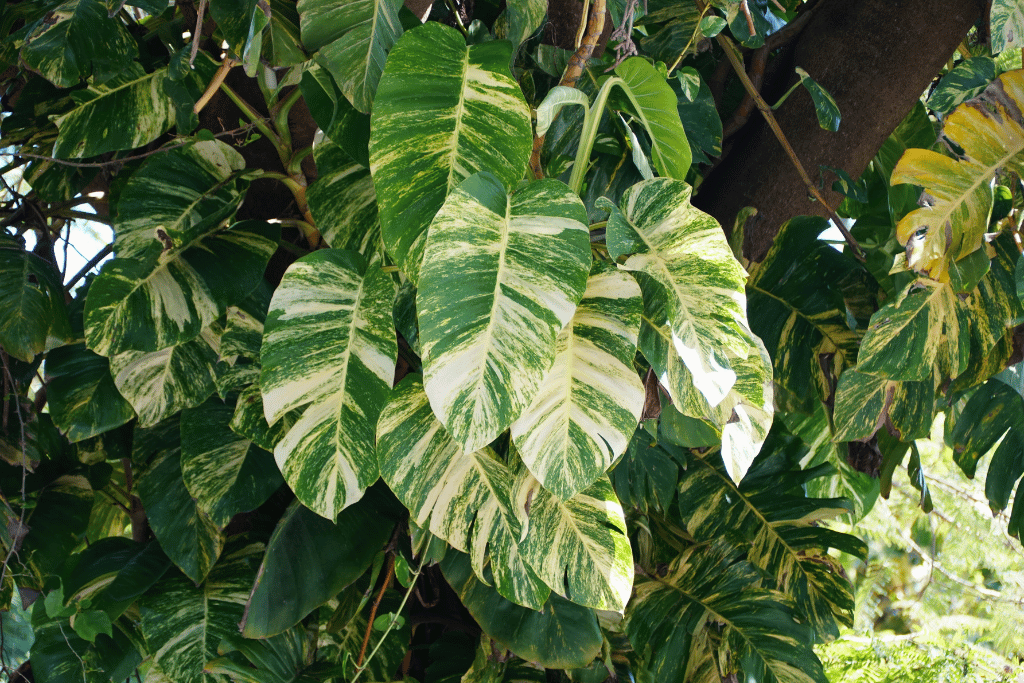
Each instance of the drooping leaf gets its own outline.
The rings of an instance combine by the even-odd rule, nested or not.
[[[303,627],[296,627],[269,638],[258,640],[251,640],[235,634],[226,635],[218,647],[218,653],[223,655],[203,664],[203,673],[226,675],[238,683],[297,683],[316,679],[316,664],[309,666],[312,659],[310,634]],[[306,668],[314,668],[314,673],[308,677],[302,674]]]
[[[689,205],[691,189],[685,182],[668,179],[654,179],[636,184],[624,193],[620,209],[608,202],[602,206],[611,211],[608,223],[608,249],[613,258],[632,254],[621,267],[643,274],[639,281],[645,292],[645,312],[649,314],[655,306],[661,312],[654,321],[658,325],[669,324],[674,349],[692,374],[694,384],[712,407],[720,403],[737,379],[729,357],[746,358],[751,344],[743,303],[744,272],[732,253],[718,224],[713,218]]]
[[[381,415],[377,430],[378,452],[382,477],[410,512],[413,522],[471,556],[474,571],[483,580],[485,564],[489,556],[496,590],[505,598],[534,609],[540,609],[550,593],[533,570],[523,562],[518,545],[523,527],[513,508],[512,487],[514,476],[507,466],[488,448],[469,453],[463,451],[434,416],[419,378],[412,374],[397,386]]]
[[[63,585],[67,597],[65,602],[74,603],[88,598],[91,608],[104,610],[111,619],[116,618],[137,598],[155,584],[172,565],[157,541],[139,543],[123,537],[108,537],[93,542],[82,552],[70,557],[62,574]]]
[[[838,130],[841,118],[840,112],[837,104],[831,95],[811,77],[804,69],[797,67],[796,71],[802,84],[806,89],[811,97],[819,124],[821,128],[834,132]]]
[[[625,81],[628,94],[644,127],[652,138],[652,161],[660,176],[683,180],[688,172],[692,159],[685,132],[677,110],[677,97],[663,76],[645,58],[631,57],[616,67],[615,74]]]
[[[31,364],[37,354],[59,345],[70,336],[69,322],[59,275],[53,266],[35,254],[25,249],[22,241],[4,231],[0,233],[0,343],[8,354]]]
[[[362,251],[361,246],[365,245],[370,235],[375,235],[378,228],[377,205],[373,182],[368,169],[352,160],[338,145],[331,141],[324,141],[315,147],[314,154],[319,176],[309,188],[307,194],[310,210],[325,242],[335,248]]]
[[[152,652],[154,660],[170,681],[177,683],[226,683],[230,680],[221,675],[204,673],[203,668],[206,662],[217,657],[217,648],[223,638],[237,634],[247,594],[255,576],[256,565],[263,550],[262,545],[239,542],[228,549],[203,583],[198,587],[184,577],[174,577],[161,582],[140,600],[141,629]]]
[[[49,410],[54,423],[67,437],[72,444],[101,434],[128,422],[136,415],[129,402],[124,399],[116,388],[111,374],[109,360],[88,350],[83,342],[55,349],[47,355],[46,364]]]
[[[718,157],[723,153],[721,148],[723,131],[722,122],[715,105],[715,99],[709,86],[703,78],[700,79],[699,89],[692,99],[682,95],[682,82],[686,75],[686,68],[680,70],[679,80],[669,80],[674,92],[681,96],[677,97],[677,110],[689,144],[693,161],[702,164],[710,163],[710,157]]]
[[[120,20],[108,18],[106,5],[100,0],[67,0],[55,7],[30,28],[19,58],[28,66],[58,87],[68,88],[78,84],[80,80],[92,75],[96,82],[105,82],[130,66],[137,52],[135,42]]]
[[[374,101],[370,147],[370,164],[378,199],[385,247],[406,275],[417,283],[427,228],[447,196],[463,179],[482,170],[495,175],[505,187],[511,187],[523,177],[531,150],[532,135],[529,111],[517,83],[508,70],[512,50],[507,42],[493,41],[467,47],[461,33],[432,21],[406,33],[391,52]]]
[[[868,440],[883,426],[895,430],[898,437],[904,441],[927,437],[931,428],[934,404],[934,389],[931,381],[913,382],[895,381],[862,373],[855,370],[847,370],[839,380],[835,401],[836,441]]]
[[[264,638],[286,631],[315,609],[333,597],[363,574],[373,558],[390,536],[395,520],[387,513],[380,496],[373,496],[373,494],[342,511],[335,522],[327,520],[296,502],[291,505],[279,521],[271,538],[256,581],[246,602],[245,614],[240,624],[242,634],[248,638]]]
[[[205,329],[196,339],[150,353],[135,351],[126,351],[110,358],[110,369],[117,389],[131,405],[138,416],[140,427],[151,426],[182,409],[199,405],[214,393],[219,343],[217,336],[218,329],[215,325]]]
[[[181,246],[166,249],[156,258],[119,258],[108,261],[90,287],[85,310],[86,340],[92,350],[108,356],[126,351],[152,352],[194,339],[208,326],[224,314],[228,305],[239,303],[259,284],[269,259],[277,247],[280,228],[260,221],[243,221],[226,230],[199,235]]]
[[[1024,44],[1024,9],[1017,0],[993,0],[990,9],[990,37],[992,53],[998,54],[1007,50],[1017,48]]]
[[[947,435],[946,442],[953,450],[953,459],[969,478],[975,475],[979,461],[1009,430],[1020,431],[1024,418],[1024,400],[1009,384],[991,379],[973,394],[958,417],[951,433]]]
[[[540,383],[554,359],[557,332],[568,323],[584,291],[591,260],[585,211],[580,200],[563,184],[554,180],[537,181],[509,196],[497,177],[477,173],[454,190],[432,224],[425,249],[417,300],[425,388],[435,413],[465,452],[474,452],[491,442],[520,415],[540,389]]]
[[[390,275],[383,272],[377,259],[368,264],[356,253],[339,250],[321,250],[292,263],[274,294],[266,324],[261,357],[263,365],[260,381],[265,414],[271,426],[292,409],[305,407],[299,419],[275,448],[275,457],[286,481],[303,504],[330,520],[362,496],[364,489],[380,476],[373,442],[377,418],[386,400],[393,379],[397,347],[391,311],[396,287]]]
[[[449,552],[440,565],[446,579],[474,618],[488,635],[523,659],[553,668],[568,668],[585,666],[599,653],[602,641],[601,631],[593,611],[553,594],[538,612],[508,601],[474,575],[469,558],[460,553]]]
[[[228,426],[236,407],[214,399],[196,407],[183,410],[180,418],[181,440],[181,469],[184,485],[194,500],[198,509],[208,514],[214,526],[224,528],[235,514],[252,510],[260,506],[283,482],[271,454],[234,433]]]

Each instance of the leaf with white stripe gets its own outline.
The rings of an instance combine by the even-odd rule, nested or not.
[[[533,400],[555,356],[557,333],[570,321],[583,294],[591,263],[586,211],[577,196],[558,180],[535,181],[509,197],[499,179],[483,172],[466,179],[450,196],[430,227],[417,299],[426,393],[436,414],[464,451],[472,452],[488,444],[509,426]]]
[[[218,655],[218,646],[223,638],[238,634],[238,625],[263,552],[262,544],[254,543],[246,545],[239,543],[228,549],[202,585],[197,587],[185,577],[174,577],[161,582],[140,600],[141,629],[155,662],[170,681],[177,683],[230,683],[230,678],[221,675],[203,673],[203,666]]]
[[[644,403],[644,387],[632,365],[635,353],[642,306],[641,290],[633,278],[607,264],[600,264],[589,278],[587,288],[572,320],[559,334],[555,360],[533,402],[511,427],[511,435],[525,464],[543,486],[564,501],[595,482],[626,449],[639,421]]]
[[[325,242],[334,248],[361,251],[366,243],[368,234],[376,234],[378,229],[377,202],[373,182],[368,169],[356,162],[337,144],[329,140],[325,140],[315,147],[313,152],[319,174],[317,180],[308,188],[307,195],[310,210]]]
[[[195,339],[151,353],[129,351],[110,357],[110,364],[115,386],[136,411],[141,427],[151,426],[182,409],[199,405],[216,391],[216,368],[219,346],[218,325],[206,329]]]
[[[265,414],[271,426],[292,409],[304,408],[301,416],[275,448],[275,457],[285,479],[303,504],[332,521],[342,509],[358,500],[379,475],[374,440],[376,423],[393,383],[397,350],[392,311],[396,288],[391,275],[383,272],[377,259],[368,264],[358,253],[340,250],[320,250],[297,261],[289,268],[272,298],[261,353],[262,364],[261,385]]]
[[[213,398],[200,406],[182,411],[180,422],[181,436],[181,469],[184,483],[199,509],[207,513],[218,528],[224,528],[235,514],[251,511],[260,506],[283,483],[272,455],[246,439],[235,434],[229,427],[235,407]]]
[[[605,199],[599,205],[610,211],[607,233],[609,251],[613,258],[630,255],[621,268],[643,274],[638,278],[645,295],[645,312],[659,325],[669,323],[674,348],[693,376],[693,383],[713,407],[723,400],[737,379],[732,358],[746,358],[752,344],[745,311],[745,272],[734,257],[717,220],[689,204],[692,188],[683,181],[659,178],[636,183],[623,194],[621,209]]]
[[[115,253],[118,258],[133,258],[162,252],[169,247],[179,247],[208,232],[233,213],[243,198],[248,182],[232,176],[246,167],[245,161],[235,149],[219,141],[201,141],[191,145],[155,155],[149,159],[128,180],[117,202],[117,214],[114,219],[115,237]]]
[[[402,34],[403,30],[397,14],[402,5],[402,0],[301,0],[298,4],[302,42],[309,51],[319,50],[318,62],[329,71],[348,100],[359,110],[366,113],[370,111],[388,52]]]
[[[107,359],[88,350],[83,343],[57,348],[48,354],[46,360],[47,395],[49,410],[54,423],[67,437],[70,442],[75,443],[108,431],[126,423],[134,417],[134,410],[116,389]]]
[[[259,285],[268,260],[277,248],[279,227],[259,221],[244,221],[227,230],[199,236],[178,248],[167,250],[156,258],[119,258],[108,261],[90,287],[84,312],[86,340],[92,350],[107,356],[130,350],[151,352],[193,339],[205,328],[225,313],[228,305],[238,303]]]
[[[389,254],[412,281],[417,283],[427,228],[449,193],[464,179],[476,172],[486,171],[497,176],[506,187],[513,187],[524,175],[532,146],[530,110],[509,70],[512,46],[505,41],[491,41],[467,47],[460,32],[432,21],[407,32],[391,51],[374,101],[370,145],[370,165],[377,193],[384,241]]]
[[[566,501],[561,501],[544,489],[537,480],[523,469],[516,484],[515,500],[516,508],[529,516],[529,532],[520,543],[519,550],[523,558],[554,592],[580,605],[621,613],[630,597],[633,579],[633,559],[622,508],[607,477],[600,478],[589,488]]]
[[[490,556],[496,590],[509,600],[536,609],[541,609],[550,591],[520,559],[516,544],[522,532],[521,524],[512,509],[512,483],[514,476],[488,447],[472,453],[464,453],[433,414],[419,377],[411,374],[398,385],[381,414],[377,429],[381,475],[395,494],[409,510],[415,523],[471,556],[474,570],[483,581],[486,558]]]

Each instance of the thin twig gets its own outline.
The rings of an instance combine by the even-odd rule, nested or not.
[[[381,588],[372,606],[365,634],[356,665],[361,668],[372,631],[377,611],[385,593],[389,587],[394,573],[395,555],[391,552],[388,556],[388,564],[384,580]]]
[[[101,249],[85,266],[68,281],[64,288],[66,292],[70,292],[74,285],[86,275],[94,268],[108,255],[112,252],[113,244],[108,244]]]
[[[212,98],[225,79],[229,71],[237,63],[229,57],[225,57],[217,71],[211,80],[203,94],[194,106],[193,112],[198,115],[201,111]]]
[[[192,36],[192,42],[189,63],[192,67],[197,56],[200,41],[202,34],[202,28],[207,0],[201,0],[197,9],[197,20],[195,30]]]
[[[740,8],[745,17],[749,34],[752,38],[756,34],[756,30],[752,16],[750,12],[747,0],[741,0]]]

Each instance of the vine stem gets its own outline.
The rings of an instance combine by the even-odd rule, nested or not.
[[[390,586],[394,573],[395,555],[392,553],[388,555],[388,565],[386,571],[384,580],[380,590],[372,605],[365,634],[356,664],[361,670],[366,651],[372,631],[377,611],[385,593]]]
[[[393,629],[396,620],[392,619],[376,644],[367,657],[365,663],[357,666],[357,670],[351,683],[357,683],[361,675],[380,648],[389,632]],[[395,613],[399,615],[404,608],[426,563],[425,556],[411,576],[409,585]],[[394,567],[394,554],[389,558],[389,574],[386,584],[390,582]],[[363,647],[365,648],[373,623],[373,617],[371,617]],[[383,595],[383,589],[377,599],[378,605]],[[362,652],[359,657],[362,658]]]
[[[835,211],[822,195],[804,168],[774,116],[771,106],[767,104],[745,72],[742,58],[729,38],[720,32],[716,38],[746,91],[762,114],[780,144],[794,166],[811,195],[824,207],[850,247],[855,257],[862,262],[866,261],[864,252]]]
[[[206,89],[194,106],[193,112],[198,115],[208,103],[224,81],[229,71],[237,63],[229,57],[225,57],[223,61]],[[196,41],[195,46],[199,45]]]

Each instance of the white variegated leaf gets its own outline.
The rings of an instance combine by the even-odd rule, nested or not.
[[[589,488],[566,501],[560,501],[544,489],[537,480],[524,469],[517,480],[515,495],[517,513],[528,517],[528,532],[518,547],[522,557],[554,592],[578,604],[604,610],[621,612],[630,596],[633,579],[633,559],[622,508],[607,477],[600,478]]]
[[[296,261],[287,271],[272,300],[261,353],[262,364],[261,385],[265,415],[271,426],[292,409],[303,408],[301,416],[275,448],[275,458],[287,482],[304,505],[332,521],[343,508],[358,500],[379,475],[374,443],[375,426],[393,380],[397,350],[392,311],[396,288],[391,276],[383,271],[376,259],[368,265],[358,253],[339,250],[321,250]]]
[[[613,258],[629,255],[622,268],[642,274],[638,279],[645,294],[645,312],[657,325],[668,323],[675,351],[692,374],[694,384],[712,406],[719,405],[737,380],[732,360],[746,358],[752,343],[745,312],[744,271],[733,255],[721,229],[715,219],[690,205],[691,187],[682,181],[660,178],[636,183],[624,193],[620,209],[605,199],[601,206],[611,211],[608,224],[608,247]]]
[[[640,418],[644,403],[644,387],[632,365],[635,354],[642,304],[640,288],[628,274],[605,267],[598,267],[588,280],[587,288],[573,318],[558,336],[555,360],[534,400],[511,427],[511,435],[526,466],[547,489],[564,501],[595,482],[625,450]]]
[[[506,41],[492,41],[468,46],[460,32],[433,21],[406,32],[390,53],[374,102],[370,143],[370,164],[379,203],[381,226],[385,247],[405,274],[417,284],[427,228],[449,193],[463,180],[477,171],[495,174],[507,188],[523,179],[533,143],[529,110],[518,84],[510,73],[511,47]]]
[[[435,413],[465,452],[472,452],[488,444],[517,418],[537,393],[555,355],[557,334],[570,320],[584,291],[591,260],[585,210],[580,200],[563,184],[554,180],[535,181],[509,197],[500,181],[489,174],[477,174],[464,181],[450,196],[432,224],[426,246],[417,301],[426,391]]]
[[[378,231],[377,202],[373,182],[368,169],[353,160],[333,141],[325,140],[315,147],[314,154],[318,171],[318,178],[308,189],[307,194],[310,210],[325,242],[334,248],[354,250],[364,254],[369,234],[375,237]]]
[[[521,561],[516,544],[522,532],[521,522],[513,511],[512,486],[514,476],[488,447],[472,453],[464,453],[433,414],[419,377],[410,375],[397,386],[382,413],[377,427],[378,447],[381,475],[395,494],[409,510],[416,524],[470,555],[476,576],[485,581],[484,567],[489,556],[496,589],[510,601],[540,610],[549,592],[531,569]]]
[[[116,388],[134,408],[142,427],[151,426],[182,409],[199,405],[216,391],[216,365],[219,353],[219,327],[215,325],[206,329],[195,339],[150,353],[135,351],[126,351],[110,358],[110,368]]]

